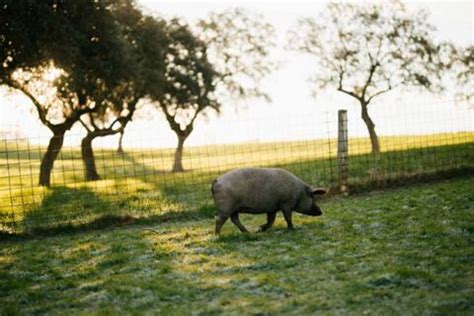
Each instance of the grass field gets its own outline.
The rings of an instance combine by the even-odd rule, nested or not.
[[[193,147],[186,149],[183,164],[188,171],[183,173],[170,173],[173,157],[173,149],[139,149],[129,150],[122,156],[111,150],[96,149],[96,161],[102,180],[88,183],[84,181],[80,149],[67,147],[62,150],[53,170],[51,189],[36,186],[40,161],[45,148],[22,142],[4,142],[4,150],[0,150],[0,231],[15,232],[46,230],[56,228],[83,225],[100,222],[107,226],[107,219],[118,218],[124,220],[151,219],[165,219],[171,217],[208,216],[213,210],[208,187],[213,178],[225,170],[245,166],[276,166],[288,169],[314,186],[336,187],[337,183],[336,141],[331,139],[273,143],[255,143]],[[474,171],[474,132],[423,136],[383,137],[380,140],[383,152],[377,155],[370,154],[369,139],[350,139],[349,182],[352,192],[428,178],[435,178]]]
[[[288,232],[280,213],[273,229],[265,233],[242,234],[229,222],[224,225],[221,237],[214,237],[212,216],[172,218],[167,222],[128,226],[41,238],[0,241],[0,314],[97,314],[104,315],[128,313],[133,314],[150,313],[162,315],[261,315],[280,314],[303,315],[313,314],[432,315],[473,315],[474,309],[474,177],[468,176],[435,183],[414,185],[346,197],[333,197],[322,202],[323,216],[317,218],[298,216],[294,219],[298,231]],[[264,221],[264,217],[247,215],[241,219],[252,232]],[[147,231],[143,227],[151,227],[159,233]]]

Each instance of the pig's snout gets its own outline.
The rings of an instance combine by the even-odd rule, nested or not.
[[[315,216],[321,216],[323,214],[321,208],[317,206],[313,206],[311,210],[308,215]]]

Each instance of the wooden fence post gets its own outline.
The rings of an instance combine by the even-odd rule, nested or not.
[[[347,110],[338,110],[338,149],[337,154],[338,162],[339,184],[339,189],[342,194],[347,195],[348,193],[348,140],[347,117]]]

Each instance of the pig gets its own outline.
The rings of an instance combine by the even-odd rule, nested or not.
[[[249,232],[239,221],[239,213],[261,214],[266,213],[268,222],[260,226],[260,231],[266,231],[273,225],[277,211],[282,211],[289,230],[295,230],[292,221],[292,211],[312,216],[319,216],[323,214],[320,208],[316,203],[316,199],[320,195],[326,194],[326,190],[322,188],[312,188],[293,174],[286,170],[278,168],[238,168],[230,171],[213,180],[211,190],[215,204],[219,211],[216,217],[215,234],[220,234],[221,228],[228,218],[243,232]]]

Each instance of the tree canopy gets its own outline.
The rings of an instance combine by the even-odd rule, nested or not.
[[[62,146],[64,135],[79,119],[82,115],[96,111],[100,102],[101,91],[108,90],[117,85],[132,74],[135,69],[131,60],[130,46],[127,44],[123,26],[114,14],[115,9],[122,6],[127,6],[130,13],[134,3],[130,0],[122,0],[118,2],[78,0],[56,2],[10,1],[2,7],[6,15],[1,24],[1,32],[2,50],[3,65],[1,79],[3,83],[24,93],[34,104],[41,122],[51,130],[53,135],[41,163],[39,184],[50,186],[50,174],[55,160]],[[54,98],[45,103],[38,98],[47,93],[30,79],[34,78],[42,78],[51,67],[57,68],[59,76],[54,81]],[[50,87],[42,85],[51,92]]]
[[[40,65],[49,59],[46,54],[46,48],[48,40],[49,27],[47,22],[52,13],[52,7],[44,2],[40,2],[32,0],[19,1],[13,0],[4,0],[0,9],[1,18],[0,23],[0,84],[7,84],[12,73],[18,69],[26,69]]]

